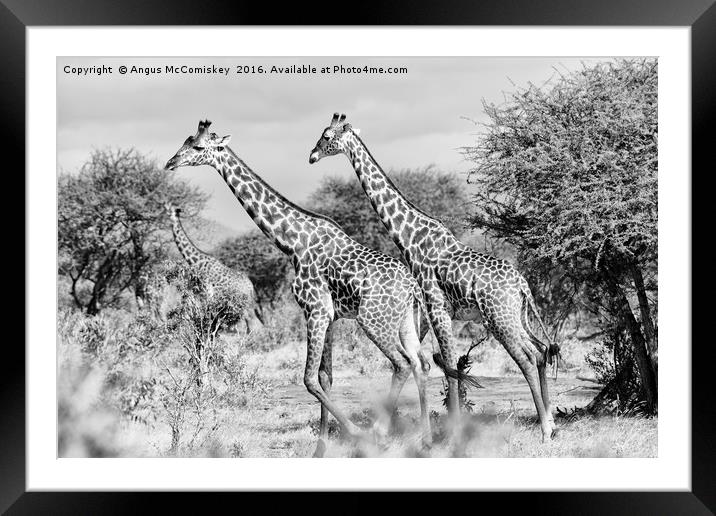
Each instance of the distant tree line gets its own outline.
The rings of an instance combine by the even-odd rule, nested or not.
[[[350,236],[365,245],[397,258],[401,258],[398,249],[389,236],[382,222],[375,213],[358,180],[352,175],[343,177],[335,176],[326,176],[318,188],[309,197],[308,206],[315,211],[327,215],[337,222]],[[428,166],[423,168],[388,171],[388,175],[408,200],[429,214],[442,220],[457,237],[463,236],[467,228],[466,212],[470,210],[470,200],[465,187],[465,178],[453,172],[443,171],[433,166]]]

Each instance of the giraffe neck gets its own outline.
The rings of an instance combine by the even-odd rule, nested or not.
[[[347,155],[373,207],[380,217],[389,234],[401,251],[405,251],[415,239],[416,233],[425,231],[426,222],[433,228],[440,227],[443,233],[449,238],[455,238],[440,221],[432,217],[418,208],[410,202],[390,179],[373,157],[363,142],[355,133],[351,132],[348,136]]]
[[[213,151],[209,164],[218,171],[243,207],[263,233],[285,254],[292,255],[306,248],[306,235],[319,224],[321,220],[329,220],[322,216],[299,207],[288,200],[268,184],[247,166],[228,146]]]
[[[176,214],[172,214],[172,228],[175,242],[184,260],[191,265],[195,265],[207,256],[199,250],[189,238],[186,233],[179,218]]]

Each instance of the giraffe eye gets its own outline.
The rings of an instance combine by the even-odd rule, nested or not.
[[[204,149],[204,147],[198,146],[193,146],[193,149],[199,151],[205,150]]]

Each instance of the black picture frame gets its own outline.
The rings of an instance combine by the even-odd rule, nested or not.
[[[166,3],[155,0],[61,0],[0,0],[0,104],[3,116],[2,141],[19,163],[15,166],[5,165],[5,191],[24,191],[25,158],[25,29],[32,26],[94,25],[338,25],[458,25],[691,26],[692,120],[692,180],[713,173],[712,156],[716,101],[716,0],[516,0],[383,2],[366,1],[347,5],[343,15],[335,3],[279,4],[205,0],[201,2],[181,0]],[[714,353],[710,340],[702,340],[692,347],[692,492],[482,493],[478,503],[541,514],[713,514],[716,510],[716,445],[715,404],[709,390]],[[25,442],[25,356],[16,339],[7,338],[2,355],[0,437],[0,510],[13,514],[64,514],[148,512],[156,499],[167,513],[174,508],[192,510],[185,494],[78,493],[52,493],[26,492]],[[24,245],[24,227],[10,223],[4,234],[15,243],[13,258],[22,262],[28,275]],[[265,493],[220,495],[230,504],[241,496],[241,507],[255,507],[269,500],[273,508],[276,499]],[[364,512],[370,498],[356,494],[341,494],[333,503]],[[452,504],[474,503],[454,500],[450,494],[436,495],[410,495],[412,503],[424,504],[441,496],[450,496],[451,503],[436,501],[448,512]],[[713,219],[706,206],[692,199],[692,219],[695,223]],[[706,312],[714,302],[699,304],[695,295],[692,304],[697,322],[711,319]],[[17,207],[9,202],[3,204],[5,222],[17,219]],[[17,294],[21,286],[13,286],[13,306],[31,310]],[[705,253],[695,254],[692,249],[692,268],[709,256]],[[19,274],[5,283],[20,282]]]

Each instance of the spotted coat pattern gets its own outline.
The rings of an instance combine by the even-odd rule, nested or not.
[[[429,438],[429,424],[425,392],[428,361],[420,351],[420,339],[428,329],[424,313],[421,289],[406,266],[391,257],[366,247],[352,239],[330,218],[306,210],[290,202],[250,169],[226,144],[229,140],[207,132],[208,122],[202,122],[196,135],[189,138],[167,165],[171,169],[181,166],[209,165],[216,169],[258,227],[283,252],[290,257],[296,273],[292,288],[293,295],[303,310],[307,323],[307,356],[304,377],[305,386],[322,404],[319,448],[327,433],[327,411],[331,412],[350,434],[358,435],[358,430],[329,397],[332,380],[332,336],[329,328],[334,321],[341,318],[355,318],[367,335],[392,363],[394,370],[388,405],[394,407],[401,389],[412,370],[419,388],[424,438]],[[376,423],[375,429],[384,432],[390,419],[388,415]]]
[[[545,369],[545,351],[550,348],[539,341],[529,329],[525,317],[528,311],[538,318],[533,298],[526,280],[509,262],[475,251],[458,240],[443,223],[424,212],[407,200],[381,168],[343,115],[335,114],[311,153],[309,161],[313,163],[326,156],[343,154],[348,157],[371,203],[423,289],[429,316],[445,358],[453,368],[456,359],[453,349],[451,319],[482,321],[517,363],[528,381],[540,419],[544,438],[552,435],[555,425],[550,411]]]
[[[174,240],[180,253],[185,261],[204,281],[207,295],[211,296],[220,293],[230,293],[241,301],[241,305],[246,308],[242,318],[246,323],[248,329],[256,326],[255,320],[261,321],[261,311],[257,303],[255,287],[248,276],[242,272],[226,266],[216,258],[200,250],[189,238],[181,222],[180,215],[181,210],[167,203],[166,208],[171,221]]]
[[[164,315],[162,312],[162,304],[168,283],[166,277],[153,270],[147,270],[142,272],[138,279],[135,294],[138,307],[141,310],[146,310],[159,320],[164,320]]]

